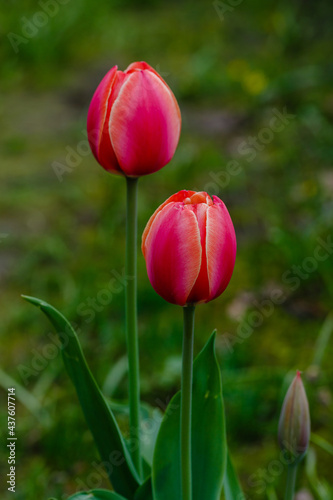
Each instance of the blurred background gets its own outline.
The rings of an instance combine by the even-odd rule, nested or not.
[[[296,488],[320,500],[332,498],[333,429],[332,424],[332,358],[333,240],[332,229],[333,207],[333,118],[332,3],[294,0],[187,1],[81,0],[8,0],[0,15],[1,44],[0,48],[1,194],[0,252],[1,322],[0,380],[1,430],[7,427],[7,387],[17,387],[17,500],[64,498],[79,489],[109,486],[96,469],[100,461],[60,358],[58,343],[45,317],[20,298],[21,293],[43,298],[62,311],[77,328],[87,359],[98,381],[115,406],[127,397],[124,326],[124,262],[125,184],[122,178],[111,176],[100,167],[89,152],[85,129],[87,110],[94,91],[104,74],[116,63],[123,70],[133,61],[146,60],[165,78],[179,100],[183,121],[180,143],[173,161],[159,172],[140,180],[139,234],[158,205],[179,189],[205,190],[222,198],[231,213],[239,242],[235,272],[227,291],[213,303],[198,307],[195,346],[196,354],[216,327],[218,354],[222,371],[230,449],[248,499],[282,497],[285,475],[276,438],[279,413],[286,389],[297,369],[301,369],[311,408],[313,437],[307,460],[303,461]],[[141,253],[138,257],[139,277],[139,315],[142,394],[147,409],[159,407],[161,412],[180,385],[182,310],[163,301],[150,287]],[[1,444],[0,459],[3,476],[7,473],[7,448]],[[119,422],[126,431],[126,414],[118,408]],[[14,498],[5,484],[3,498]]]

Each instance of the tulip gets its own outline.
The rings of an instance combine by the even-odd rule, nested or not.
[[[228,285],[234,268],[236,253],[236,237],[232,221],[225,205],[217,196],[210,197],[207,193],[182,190],[172,196],[156,210],[148,222],[142,237],[142,250],[145,258],[149,280],[156,292],[169,302],[183,306],[211,301],[222,293]]]
[[[285,397],[282,408],[279,422],[278,435],[279,444],[282,449],[293,455],[294,460],[299,461],[305,453],[308,447],[310,436],[310,422],[309,407],[307,398],[301,377],[300,371],[298,371],[290,386]]]
[[[181,495],[182,500],[193,500],[192,486],[191,427],[192,401],[194,325],[195,307],[197,303],[210,301],[219,296],[228,285],[234,268],[236,253],[236,238],[234,228],[229,213],[223,202],[216,196],[210,197],[207,193],[183,190],[173,195],[157,209],[148,222],[142,237],[142,249],[146,262],[149,279],[156,292],[169,302],[183,306],[183,314],[184,318],[180,417]]]
[[[126,336],[129,365],[129,389],[130,441],[139,443],[131,451],[133,462],[139,475],[142,476],[142,462],[140,450],[140,443],[137,439],[140,427],[140,403],[139,358],[137,323],[137,213],[138,177],[158,171],[172,159],[178,143],[181,125],[180,111],[176,99],[167,84],[156,71],[145,62],[134,62],[123,73],[115,66],[107,73],[99,85],[93,97],[88,111],[87,126],[89,143],[96,160],[108,171],[125,177],[127,188],[125,273],[133,278],[127,284],[125,293],[126,309]]]
[[[124,72],[119,71],[115,65],[105,76],[99,85],[92,99],[88,113],[87,127],[90,146],[96,159],[104,169],[113,173],[130,177],[137,177],[149,174],[157,171],[167,164],[172,158],[178,143],[181,125],[180,111],[176,100],[172,92],[166,83],[156,71],[145,62],[134,62]]]
[[[287,466],[287,478],[286,485],[285,500],[294,500],[295,488],[298,465],[307,450],[310,438],[310,419],[308,402],[300,372],[298,371],[290,386],[286,394],[283,404],[280,416],[278,432],[278,439],[280,447],[284,453]]]

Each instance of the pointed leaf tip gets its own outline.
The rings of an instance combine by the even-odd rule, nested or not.
[[[207,352],[213,353],[213,356],[216,357],[215,350],[215,345],[217,330],[216,332],[216,328],[212,333],[206,344],[202,350],[202,353]]]
[[[24,295],[22,293],[21,297],[28,302],[38,307],[47,306],[49,306],[49,304],[42,300],[35,297]]]

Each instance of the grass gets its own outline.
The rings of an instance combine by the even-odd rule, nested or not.
[[[105,72],[116,62],[121,69],[134,60],[147,60],[161,72],[178,97],[184,119],[180,144],[172,163],[158,173],[140,180],[139,234],[155,208],[171,194],[183,188],[205,189],[225,200],[235,224],[238,241],[236,269],[229,288],[219,300],[198,308],[195,347],[197,353],[215,327],[218,331],[218,353],[222,368],[231,450],[245,490],[251,498],[264,498],[266,492],[253,485],[259,468],[266,469],[278,455],[276,432],[285,378],[298,368],[304,371],[314,432],[332,444],[331,343],[327,343],[319,373],[311,367],[317,336],[333,302],[332,255],[312,266],[308,258],[313,256],[319,238],[330,238],[332,214],[332,67],[330,63],[330,15],[332,7],[328,2],[309,6],[293,2],[242,2],[221,21],[212,4],[181,2],[165,5],[157,1],[142,4],[101,1],[96,5],[86,0],[80,4],[69,2],[15,54],[7,38],[0,48],[2,97],[1,186],[0,268],[2,300],[0,368],[39,401],[33,413],[24,399],[17,402],[19,475],[17,500],[68,496],[94,472],[98,458],[58,355],[39,370],[38,357],[53,342],[47,322],[20,299],[21,292],[37,296],[53,304],[81,328],[80,337],[92,369],[101,385],[125,351],[123,289],[103,305],[103,293],[112,277],[122,275],[124,267],[125,182],[104,172],[89,154],[82,154],[72,166],[65,163],[68,150],[83,147],[86,112],[94,89]],[[180,383],[181,311],[159,299],[148,283],[143,256],[139,255],[139,318],[143,400],[155,406],[168,400]],[[0,17],[4,32],[22,34],[22,16],[32,20],[36,12],[35,2],[10,2]],[[236,333],[275,291],[282,289],[284,300],[244,339]],[[275,110],[282,111],[295,115],[282,130],[265,136]],[[314,443],[320,477],[330,481],[330,454]],[[126,398],[126,377],[122,371],[112,397]],[[70,166],[60,183],[54,171],[54,161]],[[303,467],[298,486],[312,486]],[[258,150],[243,153],[253,138],[257,139]],[[6,391],[0,391],[1,408],[6,408]],[[0,413],[0,428],[6,427],[6,411]],[[35,372],[24,379],[22,365]],[[294,267],[299,265],[305,278],[298,277]],[[0,456],[6,463],[6,452],[2,447]],[[281,497],[283,484],[276,488]]]

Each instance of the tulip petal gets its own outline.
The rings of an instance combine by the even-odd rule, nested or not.
[[[134,72],[132,71],[139,70],[149,70],[158,74],[149,64],[144,61],[140,61],[138,62],[134,62],[132,63],[126,68],[125,73]]]
[[[110,106],[109,102],[114,84],[117,78],[117,66],[114,66],[105,76],[100,83],[95,92],[88,111],[87,126],[88,138],[91,149],[96,160],[106,169],[115,173],[121,173],[116,157],[114,154],[108,132],[105,129],[105,123],[108,127],[108,119],[110,112]]]
[[[192,209],[197,218],[200,235],[200,243],[202,250],[201,265],[199,274],[191,292],[187,299],[187,303],[197,303],[204,302],[209,296],[209,284],[207,268],[206,247],[206,236],[207,214],[208,205],[205,203],[201,203],[194,205],[192,205]]]
[[[149,280],[156,292],[169,302],[180,305],[185,305],[192,288],[197,279],[200,269],[202,252],[200,241],[200,233],[195,213],[181,203],[168,203],[156,216],[146,237],[144,245],[146,262]]]
[[[193,191],[182,190],[168,198],[164,203],[160,205],[150,218],[144,230],[142,237],[142,243],[141,247],[143,254],[144,258],[145,256],[145,249],[146,247],[145,242],[151,226],[158,213],[167,205],[172,202],[181,202],[185,199],[192,196],[195,192]]]
[[[137,70],[146,70],[150,71],[156,75],[170,90],[171,94],[173,95],[173,94],[169,86],[157,71],[147,63],[143,61],[139,61],[141,62],[137,62],[131,63],[125,71],[125,73],[129,73],[134,71]]]
[[[128,74],[112,107],[109,122],[110,132],[112,145],[121,168],[127,176],[139,176],[155,172],[168,163],[171,159],[178,143],[180,132],[180,112],[174,96],[160,78],[150,71],[144,70],[137,70]]]
[[[111,111],[113,103],[117,98],[123,83],[126,78],[126,74],[120,71],[117,71],[109,97],[107,105],[108,109],[105,117],[105,121],[103,127],[101,139],[99,147],[99,161],[103,167],[107,170],[117,174],[124,175],[124,173],[120,167],[119,163],[114,151],[111,140],[109,129],[109,123]]]
[[[207,226],[206,243],[207,265],[210,292],[209,295],[209,301],[220,295],[226,288],[231,278],[234,267],[236,255],[236,238],[234,228],[228,211],[223,202],[215,196],[213,198],[214,204],[207,209]]]

